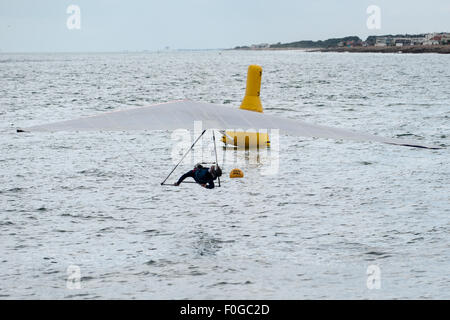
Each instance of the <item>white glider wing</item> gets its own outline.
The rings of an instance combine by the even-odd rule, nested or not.
[[[204,103],[185,100],[154,105],[145,107],[105,113],[95,116],[29,127],[19,131],[43,131],[47,132],[64,131],[119,131],[142,130],[173,130],[183,128],[193,130],[195,121],[201,121],[203,129],[231,130],[236,129],[246,130],[253,129],[257,130],[264,129],[279,129],[281,133],[306,137],[328,138],[335,139],[346,139],[358,141],[372,141],[397,145],[435,149],[439,147],[425,145],[420,142],[389,138],[319,125],[310,124],[296,120],[280,118],[265,114],[208,103]]]

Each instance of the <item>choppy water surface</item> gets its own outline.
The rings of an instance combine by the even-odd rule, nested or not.
[[[217,52],[213,51],[135,54],[0,54],[0,269],[0,298],[147,298],[259,298],[263,299],[336,298],[450,298],[449,199],[450,55],[351,54],[284,52]],[[260,64],[264,67],[262,97],[265,113],[377,134],[389,137],[404,136],[448,147],[440,150],[428,150],[369,143],[359,143],[280,136],[280,171],[275,175],[260,175],[270,156],[262,155],[259,163],[240,164],[246,175],[242,180],[223,179],[222,187],[209,191],[194,185],[162,188],[159,184],[171,169],[171,151],[174,144],[170,132],[16,134],[14,128],[44,123],[184,98],[238,107],[244,92],[248,64]],[[77,265],[81,271],[81,289],[67,289],[67,267]],[[367,288],[367,269],[372,264],[381,269],[381,289]],[[226,151],[241,160],[245,161],[245,152]],[[224,163],[225,172],[238,165]],[[187,163],[175,173],[190,169]]]

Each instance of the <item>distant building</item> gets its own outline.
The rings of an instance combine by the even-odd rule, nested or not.
[[[431,40],[427,40],[423,42],[423,45],[439,45],[440,43],[440,42],[436,40],[433,40],[429,39]]]
[[[435,33],[430,33],[425,35],[425,40],[427,41],[432,39],[430,38],[432,38],[437,34]]]
[[[255,44],[251,45],[251,48],[254,49],[260,49],[269,48],[270,45],[267,43],[262,43],[260,44]]]
[[[389,37],[387,37],[385,41],[387,46],[394,46],[395,44],[395,38]]]
[[[412,44],[411,39],[407,38],[396,38],[394,40],[395,42],[395,46],[408,46]]]
[[[441,44],[446,45],[450,45],[450,33],[443,33],[442,36],[441,40]]]
[[[442,36],[441,35],[437,35],[433,37],[429,40],[436,41],[440,42],[442,40]]]
[[[425,36],[425,39],[424,44],[429,45],[434,45],[441,44],[443,45],[450,44],[450,33],[430,33]]]
[[[407,35],[397,35],[375,36],[371,36],[365,41],[369,45],[373,45],[382,47],[387,46],[405,46],[431,44],[436,42],[432,42],[435,41],[443,42],[440,40],[432,39],[437,36],[436,34],[425,34],[411,35],[405,34]],[[442,38],[444,38],[442,34],[438,35]],[[449,41],[450,43],[450,36]]]
[[[385,37],[379,37],[381,38],[376,38],[375,46],[380,47],[388,46],[387,45],[387,38]]]
[[[426,40],[426,38],[424,37],[414,37],[409,39],[411,40],[411,45],[423,45],[423,44]]]

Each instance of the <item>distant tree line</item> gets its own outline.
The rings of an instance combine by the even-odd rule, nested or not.
[[[310,40],[306,40],[288,43],[283,43],[285,44],[279,43],[270,45],[270,48],[322,48],[337,47],[340,42],[360,42],[362,41],[359,37],[355,36],[349,36],[342,38],[335,38],[324,40],[314,41]]]

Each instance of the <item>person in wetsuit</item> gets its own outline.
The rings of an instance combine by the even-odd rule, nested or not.
[[[183,180],[188,177],[192,177],[195,181],[195,182],[208,189],[213,189],[215,186],[213,181],[222,175],[222,171],[218,165],[211,166],[210,168],[206,168],[199,164],[197,164],[194,169],[186,173],[180,177],[178,181],[173,185],[179,186]]]

